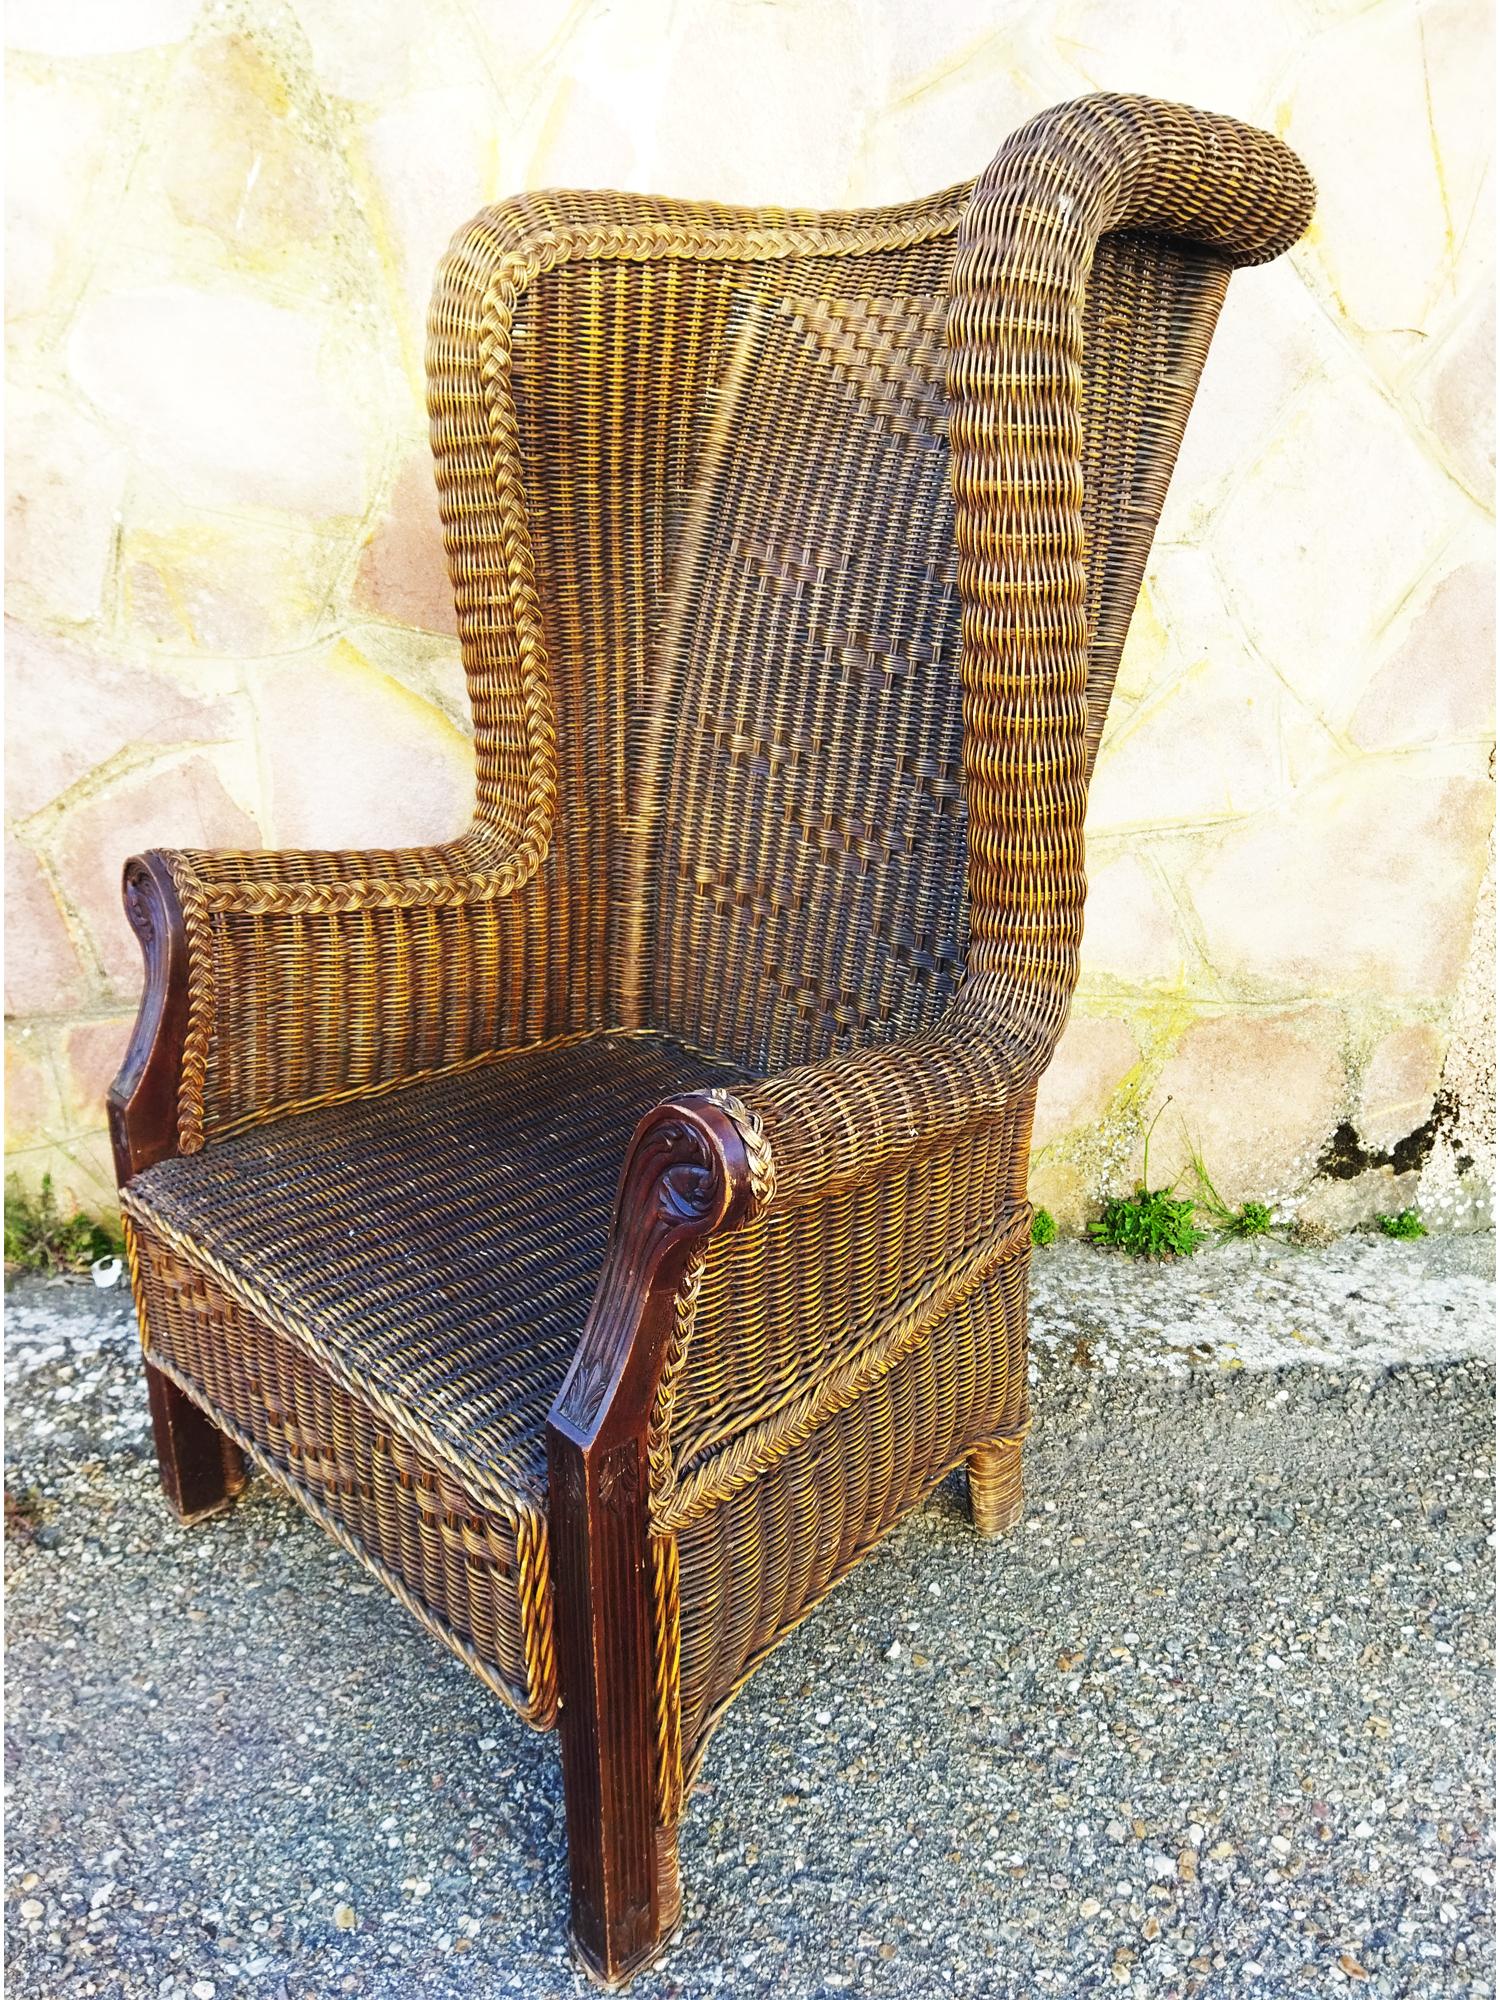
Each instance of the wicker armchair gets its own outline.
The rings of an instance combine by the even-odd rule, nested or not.
[[[1143,99],[1096,96],[1034,119],[974,183],[912,205],[854,214],[753,211],[610,194],[532,193],[484,212],[458,236],[438,278],[429,344],[431,429],[475,723],[478,805],[456,843],[403,852],[150,853],[126,866],[126,907],[146,953],[146,997],[110,1109],[163,1483],[184,1519],[224,1505],[253,1459],[529,1723],[561,1728],[577,1945],[594,1975],[617,1985],[652,1957],[677,1916],[676,1826],[717,1718],[760,1660],[951,1468],[966,1460],[975,1525],[994,1533],[1020,1512],[1031,1109],[1074,985],[1084,892],[1082,822],[1091,763],[1162,498],[1232,268],[1284,251],[1309,220],[1311,182],[1281,143],[1227,120]]]

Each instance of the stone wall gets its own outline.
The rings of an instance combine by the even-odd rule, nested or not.
[[[1040,1105],[1034,1191],[1075,1227],[1102,1190],[1129,1187],[1146,1119],[1169,1097],[1151,1158],[1168,1175],[1198,1146],[1224,1195],[1270,1197],[1335,1222],[1415,1199],[1450,1225],[1481,1213],[1493,1144],[1486,866],[1492,808],[1490,31],[1484,0],[1058,0],[776,0],[616,0],[10,0],[8,1125],[13,1166],[97,1207],[110,1200],[101,1097],[129,1030],[139,966],[116,900],[120,858],[143,844],[358,844],[448,837],[467,814],[467,727],[423,429],[423,307],[433,265],[454,227],[485,201],[528,184],[604,185],[824,206],[898,200],[972,174],[1013,126],[1046,104],[1103,86],[1180,97],[1273,127],[1302,152],[1322,188],[1316,228],[1291,259],[1235,280],[1135,623],[1090,806],[1091,896],[1080,997]]]

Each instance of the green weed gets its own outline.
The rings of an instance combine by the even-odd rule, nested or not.
[[[122,1242],[104,1223],[77,1212],[64,1217],[58,1203],[50,1174],[43,1176],[37,1193],[29,1192],[15,1174],[6,1179],[4,1203],[4,1250],[6,1269],[42,1273],[82,1273],[97,1259],[123,1254]]]
[[[1177,1198],[1171,1188],[1152,1190],[1149,1185],[1149,1144],[1157,1122],[1166,1108],[1164,1103],[1149,1126],[1143,1146],[1143,1173],[1132,1195],[1107,1199],[1101,1217],[1089,1226],[1090,1237],[1097,1243],[1140,1257],[1191,1256],[1207,1235],[1194,1225],[1194,1201]]]
[[[1190,1157],[1199,1192],[1197,1205],[1203,1209],[1222,1234],[1241,1239],[1251,1239],[1282,1234],[1268,1205],[1255,1201],[1246,1201],[1237,1208],[1231,1207],[1219,1193],[1211,1179],[1200,1152],[1192,1151]]]

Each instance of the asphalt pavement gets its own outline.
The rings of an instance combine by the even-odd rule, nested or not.
[[[775,1654],[722,1725],[682,1832],[685,1925],[663,1968],[637,1981],[636,1996],[909,1996],[1493,1994],[1493,1244],[1480,1237],[1403,1244],[1362,1236],[1321,1249],[1214,1247],[1180,1267],[1142,1267],[1082,1245],[1057,1244],[1035,1262],[1036,1426],[1028,1451],[1028,1518],[1003,1544],[976,1539],[951,1480]],[[14,2000],[311,2000],[570,1996],[587,1991],[565,1950],[566,1863],[556,1739],[528,1733],[287,1501],[258,1478],[228,1515],[181,1530],[158,1498],[127,1300],[117,1292],[26,1282],[8,1295],[6,1988]]]

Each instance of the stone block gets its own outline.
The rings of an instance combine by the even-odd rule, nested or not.
[[[81,962],[51,881],[34,853],[14,838],[7,836],[5,853],[5,1006],[7,1015],[23,1019],[66,1012],[84,1005],[89,995],[91,981]]]
[[[6,621],[7,733],[5,760],[7,808],[16,820],[30,817],[92,773],[142,745],[172,746],[225,739],[244,727],[244,716],[222,697],[103,653],[85,649]]]
[[[274,305],[246,293],[202,291],[177,283],[90,294],[75,326],[67,353],[75,385],[116,425],[135,462],[165,482],[184,502],[205,507],[272,506],[331,516],[363,513],[366,485],[366,444],[355,382],[329,351],[323,313]]]
[[[1147,858],[1128,851],[1090,869],[1085,915],[1080,979],[1091,990],[1102,984],[1181,983],[1189,954],[1179,930],[1169,888]]]
[[[1430,1118],[1442,1073],[1444,1045],[1438,1030],[1427,1022],[1415,1022],[1388,1032],[1377,1041],[1365,1065],[1360,1083],[1356,1128],[1363,1146],[1369,1151],[1388,1151]]]
[[[1468,563],[1445,575],[1423,595],[1350,720],[1349,733],[1355,744],[1372,751],[1492,736],[1494,727],[1495,583],[1493,564],[1484,561]]]
[[[1483,204],[1494,140],[1490,91],[1478,85],[1476,73],[1494,68],[1487,11],[1478,0],[1440,0],[1411,8],[1373,7],[1307,42],[1276,126],[1306,161],[1319,187],[1318,215],[1307,248],[1300,254],[1333,308],[1362,335],[1370,358],[1393,381],[1420,355],[1423,340],[1449,320],[1465,291],[1465,273],[1480,271],[1493,228]]]
[[[1174,826],[1230,818],[1252,812],[1277,796],[1282,786],[1279,734],[1280,692],[1244,646],[1231,640],[1180,672],[1154,699],[1141,703],[1121,731],[1111,732],[1100,752],[1090,790],[1088,824],[1091,833],[1114,833],[1126,827]]]
[[[850,0],[823,0],[814,8],[708,7],[686,10],[671,44],[671,62],[661,71],[651,39],[615,29],[607,44],[601,34],[594,53],[595,95],[625,123],[647,183],[675,193],[752,204],[836,207],[855,199],[852,133],[884,108],[877,41],[862,8]],[[601,58],[654,72],[642,92],[619,88]],[[737,120],[729,142],[724,114],[729,93],[737,103],[776,107],[774,116]]]
[[[1279,1010],[1241,1009],[1202,1018],[1183,1033],[1156,1078],[1149,1103],[1151,1112],[1171,1100],[1151,1140],[1150,1173],[1153,1186],[1179,1182],[1182,1195],[1195,1193],[1190,1156],[1196,1151],[1223,1200],[1233,1205],[1250,1198],[1271,1203],[1300,1189],[1315,1175],[1319,1155],[1342,1116],[1346,1084],[1341,1016],[1334,1008],[1310,1006]]]
[[[80,917],[104,970],[106,992],[116,1001],[134,1003],[142,981],[140,951],[120,904],[120,880],[125,859],[151,847],[252,848],[262,845],[256,825],[231,799],[207,754],[197,753],[132,771],[68,811],[47,848],[70,902]]]
[[[315,641],[336,613],[339,580],[348,562],[353,534],[325,529],[294,514],[184,509],[161,484],[140,482],[133,488],[130,521],[120,543],[121,607],[128,632],[164,654],[200,661],[210,657],[244,659],[297,650]]]
[[[474,792],[472,744],[434,707],[373,666],[344,641],[329,652],[293,662],[269,661],[254,669],[249,686],[258,710],[273,845],[295,847],[347,847],[428,844],[457,836],[469,822]]]
[[[105,1096],[124,1058],[135,1016],[123,1012],[105,1019],[93,1019],[64,1029],[61,1040],[63,1092],[71,1131],[103,1130],[106,1120]]]
[[[1047,92],[1048,97],[1063,97],[1087,90],[1134,92],[1207,107],[1259,123],[1270,123],[1274,87],[1285,70],[1288,48],[1300,25],[1277,0],[1260,7],[1204,7],[1191,0],[1157,0],[1147,12],[1111,4],[1111,0],[1067,0],[1046,12],[1053,55],[1060,71],[1058,88]]]
[[[1140,1052],[1134,1032],[1125,1020],[1074,1012],[1039,1087],[1033,1134],[1033,1145],[1039,1150],[1097,1124],[1105,1115],[1117,1091],[1140,1062]]]
[[[7,1149],[45,1143],[63,1129],[64,1119],[47,1035],[38,1027],[7,1025],[5,1039],[5,1126]]]
[[[1482,297],[1465,322],[1448,335],[1424,369],[1416,385],[1415,402],[1452,472],[1485,507],[1493,508],[1495,465],[1494,405],[1495,375],[1495,316],[1492,289],[1485,282]]]
[[[1228,489],[1261,457],[1300,388],[1312,383],[1315,393],[1347,369],[1347,351],[1335,326],[1303,281],[1290,257],[1235,274],[1216,330],[1163,509],[1157,544],[1159,552],[1180,541],[1201,541]]]
[[[395,295],[384,310],[393,311],[414,378],[419,377],[428,304],[438,263],[458,229],[485,204],[523,184],[520,175],[501,177],[495,152],[500,110],[480,71],[473,76],[409,95],[381,111],[364,129],[362,150],[372,194],[366,208],[380,239],[383,256],[398,280]]]
[[[1380,632],[1467,513],[1465,504],[1371,383],[1349,372],[1337,386],[1305,393],[1259,460],[1237,485],[1214,523],[1211,546],[1234,610],[1269,664],[1332,729],[1341,729],[1369,677]],[[1322,504],[1321,495],[1359,496],[1358,504]]]
[[[406,458],[385,510],[366,540],[355,584],[355,607],[412,627],[456,636],[458,628],[443,542],[431,452],[424,444]]]
[[[1385,999],[1432,999],[1451,994],[1463,963],[1492,817],[1493,787],[1486,781],[1450,774],[1438,762],[1372,760],[1298,793],[1223,837],[1190,884],[1210,963],[1221,976],[1283,997],[1363,992]]]
[[[130,90],[112,86],[78,65],[41,73],[14,62],[6,78],[6,316],[13,342],[23,323],[41,317],[56,319],[71,309],[98,249],[96,215],[122,187],[134,149],[130,143],[137,108]]]
[[[368,5],[366,0],[295,0],[296,17],[307,39],[313,68],[320,87],[331,94],[355,101],[376,101],[400,94],[408,83],[420,43],[426,39],[427,22],[422,37],[411,36],[399,13]]]
[[[8,391],[6,534],[7,603],[10,611],[48,622],[82,624],[100,618],[112,592],[114,555],[129,465],[128,454],[76,400],[21,382]]]
[[[111,56],[178,43],[186,39],[202,10],[203,0],[64,0],[12,0],[6,9],[5,38],[9,49],[68,58]]]
[[[167,212],[151,224],[165,240],[173,227],[209,238],[236,271],[254,270],[294,284],[310,299],[345,258],[335,232],[342,204],[349,199],[349,178],[337,128],[288,58],[267,35],[221,33],[200,36],[172,75],[166,114],[155,124],[156,141],[138,179],[139,198],[163,200]]]
[[[862,143],[851,161],[858,178],[849,187],[848,199],[861,204],[900,200],[965,181],[981,171],[1008,136],[1048,105],[1048,94],[1039,85],[1031,32],[1016,23],[1017,32],[996,32],[994,8],[964,0],[939,8],[910,9],[902,0],[879,0],[864,11],[877,17],[870,36],[871,52],[888,75],[888,96],[865,126]]]

